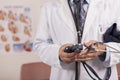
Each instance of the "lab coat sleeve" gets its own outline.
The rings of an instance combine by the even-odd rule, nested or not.
[[[108,51],[107,52],[109,53],[110,59],[111,60],[103,62],[106,67],[108,67],[118,64],[120,61],[120,43],[110,42],[105,44],[108,46],[107,49]]]
[[[42,7],[41,10],[41,15],[40,13],[41,16],[40,17],[39,24],[36,34],[33,45],[33,48],[35,52],[40,58],[41,61],[51,66],[53,66],[60,67],[60,63],[59,56],[58,57],[60,45],[56,44],[53,43],[50,33],[49,28],[48,19],[46,18],[48,18],[47,14],[46,10],[47,11],[46,7]]]

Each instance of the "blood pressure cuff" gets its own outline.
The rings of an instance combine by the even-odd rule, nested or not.
[[[120,43],[120,31],[117,30],[117,24],[115,23],[111,25],[106,31],[103,36],[103,42],[105,43],[109,42],[113,42]],[[101,61],[104,61],[106,57],[106,54],[102,54],[104,55],[100,55],[99,58]]]
[[[111,42],[115,42],[120,43],[120,31],[118,30],[117,29],[117,24],[115,22],[112,26],[111,24],[111,27],[107,29],[103,36],[103,41],[104,43]]]

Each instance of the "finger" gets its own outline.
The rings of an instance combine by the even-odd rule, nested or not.
[[[99,54],[96,52],[92,53],[89,53],[85,55],[78,55],[74,58],[76,59],[79,59],[90,58],[92,59],[98,56]]]
[[[82,50],[79,54],[80,56],[83,55],[88,54],[88,49],[84,49],[86,50]]]
[[[82,59],[86,58],[86,55],[81,55],[83,56],[76,56],[75,59]]]
[[[80,59],[75,59],[75,61],[88,61],[94,59],[92,58],[84,58]]]
[[[71,63],[71,62],[75,61],[75,57],[71,57],[73,58],[65,58],[64,57],[63,62],[67,63]]]
[[[67,58],[76,57],[74,56],[78,53],[66,53],[63,55]]]
[[[91,50],[88,50],[88,53],[96,53],[97,52],[95,48]]]
[[[84,44],[85,47],[87,47],[94,43],[98,42],[94,40],[90,40],[89,42],[85,43]]]
[[[64,46],[63,44],[59,50],[59,54],[61,58],[67,57],[70,58],[68,57],[72,57],[76,54],[72,53],[65,53],[64,50],[66,46],[69,46],[73,44],[65,44]]]
[[[90,58],[94,58],[98,56],[97,52],[93,52],[95,53],[90,53],[85,56],[85,57]]]

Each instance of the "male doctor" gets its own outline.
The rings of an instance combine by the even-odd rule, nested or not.
[[[120,62],[120,43],[112,42],[103,43],[103,35],[106,31],[113,23],[117,23],[117,29],[120,30],[120,1],[118,0],[85,0],[86,4],[83,5],[84,11],[84,20],[80,19],[80,20],[83,24],[79,27],[82,29],[78,31],[76,27],[77,25],[76,21],[78,20],[78,24],[79,24],[79,20],[74,16],[75,9],[74,8],[75,5],[73,0],[50,0],[50,1],[42,6],[41,10],[41,14],[37,33],[34,42],[34,48],[37,52],[40,57],[41,61],[51,66],[51,73],[50,80],[75,80],[76,74],[77,76],[77,80],[118,80],[117,72],[116,68],[116,64]],[[64,51],[66,47],[71,46],[78,43],[79,41],[84,47],[84,49],[79,53],[71,52],[73,53],[68,53]],[[86,70],[82,62],[86,62],[88,65],[92,67],[99,77],[95,76],[91,70]],[[88,50],[90,49],[86,48],[92,45],[93,50]],[[76,72],[76,67],[75,65],[77,61],[77,75]],[[81,10],[80,17],[82,13],[82,11]],[[78,35],[80,31],[81,35]],[[100,43],[98,42],[102,42],[102,44]],[[111,68],[108,70],[106,69]],[[78,4],[79,2],[79,0],[78,0]]]

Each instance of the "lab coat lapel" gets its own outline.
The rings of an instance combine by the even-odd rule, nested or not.
[[[75,34],[76,30],[76,29],[73,17],[70,9],[68,4],[68,0],[61,0],[63,6],[60,11],[61,15],[61,16],[63,20],[66,24],[69,29]],[[61,12],[61,10],[62,10],[62,11]]]
[[[86,19],[84,28],[83,35],[82,39],[84,39],[81,41],[84,41],[86,35],[90,35],[88,33],[90,29],[96,29],[95,25],[92,24],[97,22],[94,22],[97,20],[95,20],[97,16],[98,18],[100,11],[101,8],[102,10],[101,6],[103,2],[103,0],[91,0],[88,11]]]
[[[102,5],[104,0],[91,0],[89,7],[88,12],[85,23],[83,34],[82,41],[84,41],[85,37],[87,34],[90,28],[91,29],[95,29],[95,28],[92,24],[97,22],[94,22],[97,16],[99,16],[100,9],[103,9],[100,7],[104,5]],[[75,33],[76,31],[76,29],[73,17],[71,12],[69,8],[69,6],[67,0],[59,0],[61,1],[63,6],[60,11],[61,15],[61,16],[64,21],[68,26],[67,27],[76,35]]]

